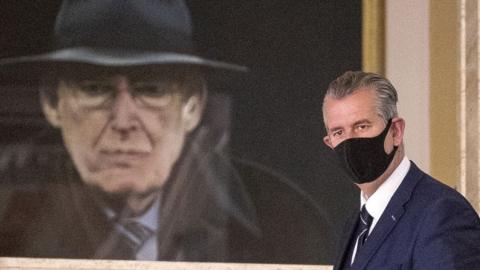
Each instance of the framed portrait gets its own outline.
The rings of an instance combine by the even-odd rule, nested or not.
[[[1,139],[0,162],[0,236],[0,256],[11,257],[71,259],[103,259],[330,265],[334,263],[335,246],[344,222],[358,199],[358,192],[340,169],[335,156],[322,140],[326,133],[322,113],[323,96],[330,81],[347,70],[359,70],[362,66],[362,1],[266,1],[199,0],[157,2],[175,6],[173,13],[164,12],[165,18],[186,7],[191,25],[186,31],[194,44],[194,52],[175,51],[174,64],[153,50],[134,47],[144,39],[138,38],[131,43],[135,50],[117,50],[108,56],[96,54],[117,46],[115,35],[131,40],[131,34],[121,22],[146,23],[135,12],[151,13],[150,7],[134,8],[122,3],[119,22],[112,23],[110,32],[100,29],[115,18],[88,8],[58,14],[60,10],[91,1],[40,1],[2,1],[2,34],[0,38],[0,56],[4,59],[35,58],[32,70],[29,63],[2,68],[0,110]],[[111,233],[131,216],[154,223],[153,232],[132,255],[110,254],[121,237]],[[91,41],[70,47],[55,47],[61,27],[70,29],[60,34],[76,39],[82,31],[96,33],[84,36]],[[81,20],[81,16],[96,17],[98,26],[85,29],[62,25],[57,16],[67,21]],[[78,54],[54,66],[51,51]],[[90,56],[89,45],[105,40]],[[188,95],[183,100],[174,89],[185,88]],[[159,28],[143,35],[155,38]],[[123,81],[126,91],[119,90]],[[56,53],[55,57],[71,57]],[[143,58],[135,54],[140,49]]]

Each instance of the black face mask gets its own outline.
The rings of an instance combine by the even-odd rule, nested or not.
[[[390,154],[385,153],[384,146],[385,138],[392,124],[392,120],[390,119],[382,133],[375,137],[367,138],[351,138],[344,141],[335,147],[334,149],[345,171],[352,177],[354,182],[358,184],[368,183],[373,181],[383,174],[393,159],[398,146],[394,146],[394,147]]]

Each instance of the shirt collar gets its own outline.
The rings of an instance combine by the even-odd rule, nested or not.
[[[150,207],[143,215],[133,218],[134,220],[144,226],[153,231],[157,231],[158,227],[158,221],[159,213],[160,201],[159,196],[158,196]]]
[[[395,192],[398,188],[408,172],[410,165],[410,160],[405,156],[399,165],[380,187],[367,199],[365,198],[365,194],[361,191],[361,207],[366,203],[366,208],[368,212],[373,218],[371,229],[372,229],[383,213],[387,205]]]
[[[160,203],[160,197],[162,196],[157,196],[157,197],[147,211],[142,214],[142,215],[134,217],[129,217],[124,220],[130,220],[139,223],[149,229],[153,231],[157,231],[158,229],[158,223]],[[118,214],[110,208],[105,208],[104,211],[107,217],[107,219],[112,220],[116,219]]]

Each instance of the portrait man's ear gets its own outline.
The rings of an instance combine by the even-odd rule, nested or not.
[[[44,93],[40,93],[40,101],[42,108],[42,110],[48,122],[53,126],[57,128],[59,128],[61,124],[61,121],[60,116],[58,110],[58,104],[52,104],[51,102],[48,98]]]
[[[186,132],[190,132],[197,127],[202,117],[207,98],[206,93],[198,93],[200,94],[195,94],[188,98],[188,100],[184,104],[182,110],[182,116],[185,126]]]

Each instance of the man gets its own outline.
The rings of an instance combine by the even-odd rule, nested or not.
[[[0,159],[2,201],[5,209],[0,217],[0,256],[158,260],[300,263],[328,263],[331,255],[330,242],[332,237],[328,223],[308,197],[287,180],[260,166],[228,157],[228,124],[225,118],[226,108],[216,94],[207,92],[205,75],[218,75],[222,71],[245,71],[241,66],[205,59],[195,54],[191,46],[190,19],[184,1],[131,1],[65,0],[62,5],[56,21],[55,31],[57,48],[45,54],[0,60],[0,70],[12,83],[39,77],[41,105],[47,120],[55,129],[34,137],[29,142],[3,146]]]
[[[371,73],[348,71],[336,79],[330,84],[325,96],[323,106],[324,121],[327,131],[324,141],[338,156],[343,167],[361,191],[361,213],[357,210],[346,229],[341,250],[334,269],[480,269],[480,221],[478,215],[471,206],[460,194],[421,171],[413,162],[409,161],[405,154],[403,140],[405,121],[397,115],[397,94],[395,88],[388,80],[379,75]]]

